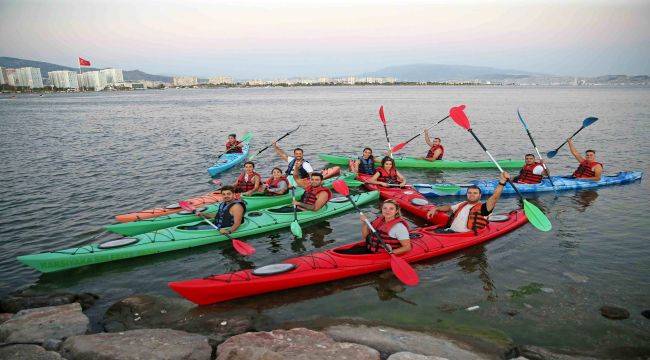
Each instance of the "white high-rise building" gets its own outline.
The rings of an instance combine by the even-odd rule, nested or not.
[[[16,86],[16,70],[12,68],[8,68],[4,70],[4,73],[6,77],[7,85],[12,86]]]
[[[0,67],[0,85],[4,85],[8,84],[8,81],[6,73],[6,68],[4,67]]]
[[[106,80],[106,83],[109,84],[124,83],[123,72],[121,69],[108,68],[110,69],[106,69],[100,70],[100,73],[102,73]]]
[[[15,76],[15,80],[16,86],[22,87],[37,88],[43,88],[43,83],[40,68],[30,67],[24,67],[22,68],[16,69]]]
[[[186,77],[173,77],[173,85],[176,86],[193,86],[198,85],[198,78],[196,77],[192,77],[188,76]]]
[[[76,72],[72,71],[51,71],[53,72],[48,72],[48,76],[52,85],[56,88],[63,89],[79,89],[78,77]]]
[[[87,89],[92,89],[96,91],[100,91],[104,89],[107,85],[106,79],[104,74],[99,71],[92,71],[78,74],[78,81],[80,86]]]
[[[234,82],[232,77],[228,76],[217,76],[219,77],[215,77],[209,78],[209,79],[208,83],[211,84],[215,85],[228,84],[233,84]]]

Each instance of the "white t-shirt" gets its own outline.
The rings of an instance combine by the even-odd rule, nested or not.
[[[467,228],[467,224],[469,216],[470,211],[473,206],[472,204],[467,204],[459,213],[455,215],[454,219],[449,229],[455,232],[468,232],[472,229]],[[452,211],[455,213],[460,206],[463,202],[451,206]]]
[[[310,173],[314,172],[314,170],[310,164],[308,162],[304,161],[303,160],[302,167],[306,172]],[[288,163],[291,163],[294,159],[294,157],[290,157],[290,155],[287,160],[288,160]],[[291,171],[293,170],[292,168]]]
[[[409,232],[407,228],[404,224],[400,223],[396,223],[390,230],[389,232],[389,236],[396,239],[403,241],[409,239],[410,239]]]

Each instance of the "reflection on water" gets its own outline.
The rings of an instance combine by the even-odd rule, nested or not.
[[[478,271],[478,277],[483,284],[483,288],[486,293],[486,299],[489,301],[495,301],[498,297],[495,291],[494,285],[488,270],[489,266],[486,254],[486,250],[484,245],[477,245],[463,251],[461,256],[457,263],[463,272],[468,273],[474,273]]]
[[[587,208],[591,206],[598,197],[598,192],[595,190],[583,190],[577,192],[572,198],[573,202],[578,205],[576,208],[579,212],[584,212]]]

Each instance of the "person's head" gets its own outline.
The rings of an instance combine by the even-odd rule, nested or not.
[[[394,161],[390,156],[386,156],[382,159],[381,163],[381,167],[385,169],[385,170],[389,170],[394,167]]]
[[[384,219],[392,219],[397,217],[401,217],[401,212],[399,204],[394,200],[390,199],[383,201],[381,208],[381,212]]]
[[[369,159],[372,155],[372,149],[368,147],[367,147],[363,149],[363,158],[365,159]]]
[[[229,202],[233,200],[235,195],[235,188],[232,186],[228,185],[221,187],[221,193],[223,197],[224,202]]]
[[[321,185],[323,180],[323,176],[322,173],[318,172],[312,172],[310,178],[310,185],[313,187],[317,187]]]
[[[232,142],[236,141],[236,134],[232,133],[234,134],[230,134],[228,135],[228,139],[231,143]]]
[[[525,157],[525,164],[527,165],[531,165],[535,163],[535,156],[532,154],[526,154]]]
[[[441,139],[439,137],[435,137],[437,138],[434,138],[433,142],[434,146],[438,146],[441,145]]]
[[[246,163],[245,161],[244,168],[246,173],[251,174],[253,173],[255,166],[253,162],[251,161],[247,161]]]
[[[300,148],[295,148],[293,151],[294,158],[298,160],[302,160],[303,158],[303,150]]]
[[[594,161],[596,160],[595,151],[590,149],[585,152],[585,156],[586,160],[591,161],[589,162]]]
[[[482,193],[480,188],[474,185],[467,187],[467,198],[468,202],[472,204],[480,201]]]
[[[283,175],[281,174],[283,174],[281,169],[277,167],[275,167],[274,169],[273,167],[271,174],[273,178],[278,179]]]

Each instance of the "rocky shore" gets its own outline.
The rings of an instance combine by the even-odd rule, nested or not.
[[[115,303],[106,311],[102,320],[103,332],[90,333],[89,326],[90,321],[83,311],[93,306],[98,297],[92,294],[73,294],[31,295],[17,292],[0,301],[0,359],[67,359],[72,360],[139,359],[253,360],[298,359],[418,360],[541,359],[596,359],[588,354],[578,354],[517,344],[510,341],[497,342],[470,336],[414,331],[356,321],[332,319],[326,321],[273,325],[257,311],[231,313],[212,311],[208,308],[197,307],[186,300],[146,294],[127,297]],[[621,319],[625,311],[610,307],[605,309],[603,315]]]

